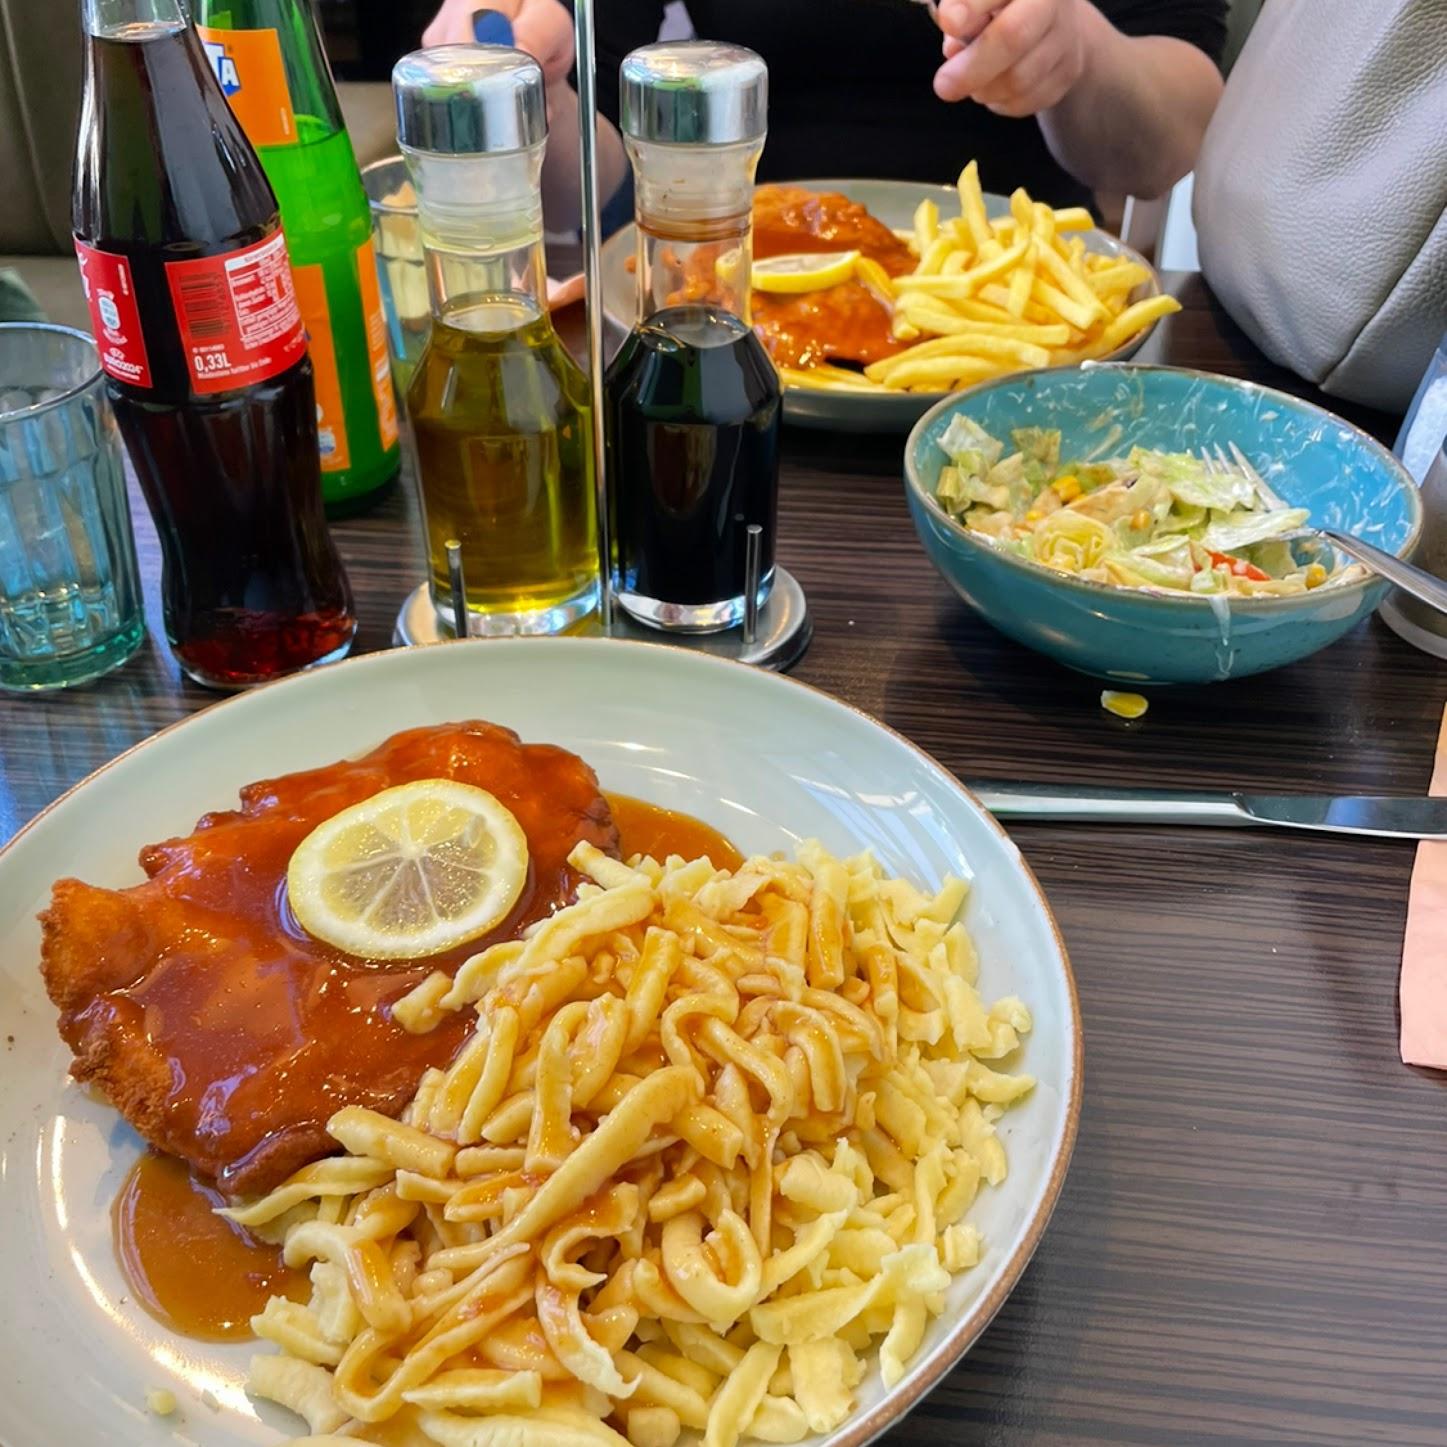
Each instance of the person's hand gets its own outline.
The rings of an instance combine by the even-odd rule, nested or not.
[[[572,17],[560,0],[446,0],[422,36],[423,46],[473,42],[472,13],[479,8],[494,10],[508,17],[513,25],[515,46],[533,56],[542,67],[545,83],[550,86],[567,78],[574,62],[574,35]]]
[[[998,114],[1015,118],[1030,116],[1057,105],[1080,79],[1086,66],[1087,32],[1081,11],[1087,0],[939,0],[937,18],[944,35],[945,60],[934,77],[934,92],[945,101],[973,100]]]

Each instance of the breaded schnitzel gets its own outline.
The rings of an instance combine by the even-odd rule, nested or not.
[[[391,1019],[390,1006],[435,968],[453,973],[465,958],[492,941],[511,938],[573,896],[577,879],[565,860],[580,839],[615,853],[618,836],[592,770],[575,755],[551,746],[523,745],[511,731],[480,721],[404,731],[360,759],[248,785],[237,811],[206,815],[191,835],[141,849],[147,882],[124,890],[101,889],[71,878],[58,881],[43,921],[42,970],[79,1080],[96,1082],[139,1133],[162,1150],[184,1158],[231,1196],[264,1192],[304,1164],[335,1149],[324,1123],[342,1105],[356,1104],[395,1114],[411,1099],[424,1069],[446,1065],[470,1029],[469,1011],[452,1016],[428,1035],[410,1035]],[[429,778],[452,778],[488,789],[512,811],[529,840],[529,881],[515,910],[495,932],[456,951],[415,962],[356,960],[306,935],[292,918],[284,896],[287,866],[294,848],[320,822],[389,786]]]
[[[821,290],[792,295],[755,291],[752,300],[752,323],[770,355],[779,365],[809,367],[829,360],[867,364],[898,353],[905,345],[892,335],[892,311],[867,285],[852,279]],[[912,270],[915,260],[907,245],[862,205],[836,192],[813,192],[801,186],[776,184],[757,187],[753,206],[755,258],[854,250],[880,263],[892,277]]]

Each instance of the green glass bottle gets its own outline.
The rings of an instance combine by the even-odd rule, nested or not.
[[[258,154],[279,201],[301,310],[309,333],[316,383],[324,498],[330,511],[346,511],[363,502],[396,475],[400,459],[396,405],[390,378],[384,317],[373,249],[370,213],[310,0],[192,0],[197,27],[224,92]]]

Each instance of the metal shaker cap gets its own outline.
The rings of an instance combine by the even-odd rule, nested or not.
[[[531,56],[510,47],[486,45],[448,45],[412,52],[397,63],[392,74],[400,143],[405,149],[442,154],[469,155],[513,152],[529,148],[545,140],[547,131],[543,78],[539,65]]]
[[[620,116],[623,135],[638,141],[674,144],[721,145],[763,139],[767,126],[767,68],[763,59],[749,48],[710,41],[659,42],[634,50],[622,63],[620,74]]]

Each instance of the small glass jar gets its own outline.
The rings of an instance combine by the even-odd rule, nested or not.
[[[749,324],[753,179],[766,134],[767,70],[759,56],[741,47],[696,41],[645,46],[626,57],[621,70],[621,123],[635,178],[638,302],[636,323],[606,376],[608,481],[617,601],[634,619],[661,629],[703,633],[734,627],[744,619],[749,527],[761,528],[760,604],[772,588],[777,517],[780,390],[776,371]]]
[[[401,147],[416,194],[432,309],[432,328],[406,397],[428,540],[430,587],[440,626],[450,632],[453,617],[447,543],[460,543],[469,633],[477,635],[554,633],[570,627],[595,609],[599,595],[591,408],[587,379],[555,334],[547,307],[540,176],[547,133],[541,72],[533,58],[502,46],[446,46],[408,55],[394,70]]]

